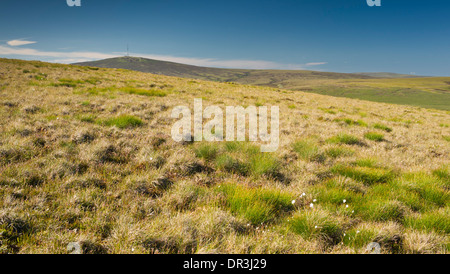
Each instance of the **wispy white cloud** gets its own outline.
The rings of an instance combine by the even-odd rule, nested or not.
[[[133,56],[159,60],[199,66],[211,67],[228,68],[255,69],[304,69],[310,66],[317,66],[325,64],[327,62],[319,62],[303,64],[287,64],[261,60],[244,60],[240,59],[230,60],[224,60],[209,58],[197,58],[181,57],[165,55],[158,55],[133,53]],[[60,63],[72,63],[90,61],[123,56],[126,54],[120,52],[112,53],[88,52],[74,51],[70,52],[58,51],[44,51],[27,48],[18,48],[4,45],[0,45],[0,55],[5,56],[11,55],[33,57],[44,58],[48,61]]]
[[[33,41],[19,40],[11,40],[6,43],[10,46],[20,46],[25,45],[34,44],[37,42]]]
[[[65,59],[79,58],[83,58],[89,60],[103,59],[108,58],[117,57],[118,55],[111,54],[107,54],[95,52],[67,52],[45,51],[41,51],[29,48],[17,48],[5,46],[0,45],[0,55],[15,55],[26,56],[47,57],[51,57]]]
[[[305,64],[305,66],[313,66],[324,65],[328,63],[326,62],[313,62]]]
[[[87,62],[92,61],[91,59],[81,58],[68,58],[64,59],[54,59],[49,62],[55,63],[70,64],[83,62]]]

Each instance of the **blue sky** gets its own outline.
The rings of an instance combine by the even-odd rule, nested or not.
[[[131,55],[205,66],[243,68],[282,69],[304,69],[343,72],[376,72],[381,71],[423,75],[450,76],[450,0],[381,0],[382,7],[369,7],[365,0],[193,0],[189,1],[183,0],[81,0],[82,7],[68,7],[65,0],[2,0],[0,4],[0,57],[70,63],[124,55],[129,43]]]

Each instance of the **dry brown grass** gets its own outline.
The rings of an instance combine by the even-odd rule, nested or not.
[[[66,253],[67,243],[77,241],[85,242],[89,252],[130,253],[364,253],[366,245],[372,241],[381,242],[384,253],[447,253],[449,245],[449,143],[450,129],[439,125],[448,124],[450,114],[443,111],[338,98],[287,90],[186,79],[111,69],[90,70],[90,68],[1,59],[0,68],[0,253]],[[192,107],[194,98],[203,98],[204,105],[234,106],[259,104],[280,106],[281,143],[279,150],[271,155],[275,161],[264,162],[269,166],[276,163],[276,169],[286,180],[256,172],[245,174],[222,168],[218,159],[196,155],[197,144],[174,143],[169,134],[174,121],[170,116],[172,107],[183,105]],[[254,224],[247,219],[250,213],[239,206],[244,198],[256,203],[250,216],[259,216],[279,202],[273,199],[274,192],[292,196],[296,201],[292,208],[286,208],[268,223]],[[218,186],[239,185],[247,189],[230,200]],[[313,154],[321,155],[320,161],[293,145],[304,140],[314,145]],[[223,144],[213,144],[220,153],[245,163],[245,154],[223,150]],[[328,141],[343,134],[356,137],[362,143],[348,144]],[[393,174],[388,180],[367,184],[365,180],[381,173]],[[373,141],[364,137],[369,131],[383,134],[383,141]],[[316,223],[327,225],[318,233],[304,233]],[[336,119],[362,120],[357,124],[336,122]],[[347,174],[336,174],[336,166],[346,167]],[[298,217],[296,230],[288,221]],[[344,234],[360,238],[346,239]]]

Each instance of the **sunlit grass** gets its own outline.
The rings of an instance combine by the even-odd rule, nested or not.
[[[355,151],[345,147],[332,147],[330,148],[329,148],[325,151],[326,155],[332,158],[337,158],[341,157],[350,156],[354,155]]]
[[[167,93],[163,91],[159,90],[153,90],[155,89],[150,90],[139,88],[128,87],[124,87],[119,89],[122,93],[123,92],[130,94],[133,94],[145,96],[152,96],[163,97],[167,95]]]
[[[337,165],[332,168],[332,172],[344,176],[351,178],[355,180],[360,181],[368,185],[379,183],[383,183],[387,182],[395,177],[393,171],[380,168],[366,167],[357,166],[355,167],[349,166]]]
[[[411,215],[407,217],[404,222],[406,226],[415,229],[427,232],[435,232],[444,234],[448,235],[450,232],[450,207],[448,206],[445,208],[443,208],[437,211],[430,212],[419,215]]]
[[[380,142],[384,140],[384,135],[376,132],[366,132],[364,136],[366,139],[378,142]]]
[[[383,124],[377,123],[372,126],[376,129],[378,129],[383,130],[387,132],[392,132],[392,128],[389,127]]]
[[[317,143],[318,142],[313,139],[304,139],[306,140],[301,140],[294,143],[293,146],[294,151],[303,159],[305,160],[312,161],[323,162],[326,158],[324,154],[320,149]]]
[[[141,126],[143,123],[143,121],[137,117],[129,115],[121,115],[119,116],[102,120],[99,120],[98,123],[107,126],[115,126],[122,129],[127,128],[131,128]]]
[[[448,112],[307,94],[302,91],[178,78],[123,70],[100,69],[39,62],[2,59],[0,69],[0,117],[3,123],[0,140],[0,253],[67,253],[67,243],[79,241],[85,253],[254,253],[365,253],[369,242],[379,242],[382,253],[448,253],[448,212],[450,183],[447,157],[449,148],[443,136],[449,136]],[[280,143],[277,152],[261,153],[261,142],[177,142],[171,138],[171,128],[176,119],[170,117],[173,107],[184,105],[191,108],[193,98],[205,98],[204,105],[234,106],[273,105],[280,107]],[[352,80],[302,79],[311,90],[329,81],[345,85]],[[371,132],[384,135],[383,142],[371,141],[364,134]],[[288,72],[276,72],[278,77]],[[445,77],[437,82],[450,81]],[[342,118],[337,124],[333,118]]]
[[[333,137],[327,140],[330,143],[342,144],[353,145],[361,145],[362,143],[359,138],[356,137],[352,135],[346,134],[340,134],[338,135]]]
[[[324,211],[316,210],[309,210],[305,211],[296,212],[288,221],[288,226],[291,231],[300,235],[305,239],[310,239],[317,238],[333,244],[340,242],[343,236],[343,230],[341,222],[334,217],[329,213]]]
[[[233,184],[222,184],[215,188],[217,192],[222,193],[225,197],[225,206],[233,213],[243,217],[254,225],[259,225],[275,221],[278,218],[284,213],[291,211],[293,208],[291,201],[293,200],[293,196],[288,193],[277,190],[258,188],[250,188]]]

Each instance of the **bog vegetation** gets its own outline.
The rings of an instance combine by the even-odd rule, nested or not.
[[[411,75],[407,75],[388,73],[341,73],[299,70],[264,70],[228,69],[200,67],[135,57],[120,57],[84,63],[81,65],[108,68],[120,68],[153,73],[155,74],[222,82],[233,82],[248,85],[264,86],[309,92],[340,97],[354,98],[371,101],[415,106],[435,109],[450,110],[450,82],[448,77],[418,77]],[[290,104],[289,108],[296,108],[295,104]]]
[[[448,111],[369,102],[274,88],[193,80],[114,69],[104,69],[0,59],[0,253],[67,253],[67,244],[80,241],[84,253],[366,253],[366,246],[372,242],[380,243],[382,253],[448,253],[450,226],[450,132]],[[204,105],[276,105],[280,107],[280,148],[275,153],[260,153],[258,144],[247,142],[174,142],[169,134],[172,125],[171,110],[175,106],[192,104],[194,98],[202,98]],[[414,83],[402,78],[401,84]]]

